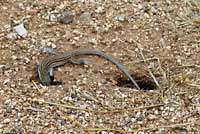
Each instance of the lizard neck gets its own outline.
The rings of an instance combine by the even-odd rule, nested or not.
[[[38,72],[40,81],[43,85],[49,85],[51,82],[50,75],[49,77],[48,70],[50,69],[43,68],[42,64],[40,64],[38,68]]]

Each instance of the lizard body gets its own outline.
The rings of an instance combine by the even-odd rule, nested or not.
[[[111,62],[119,68],[132,82],[135,86],[136,88],[140,89],[140,88],[136,82],[128,72],[125,67],[116,60],[111,56],[103,52],[98,50],[84,49],[74,49],[76,50],[71,50],[67,52],[59,54],[51,55],[53,56],[48,57],[41,62],[38,67],[38,71],[39,77],[40,80],[43,85],[50,85],[52,81],[52,79],[50,77],[50,70],[52,70],[52,68],[58,67],[63,65],[67,63],[69,63],[70,59],[74,56],[83,55],[96,55],[100,57],[102,57],[107,60]]]

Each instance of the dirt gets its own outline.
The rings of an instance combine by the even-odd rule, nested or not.
[[[0,10],[1,14],[0,19],[0,133],[31,133],[35,134],[44,133],[99,133],[103,134],[126,133],[150,134],[151,133],[193,133],[195,134],[199,132],[200,96],[200,85],[199,72],[200,64],[198,58],[200,55],[200,2],[194,0],[170,1],[127,0],[97,1],[92,0],[68,1],[61,0],[55,1],[49,1],[45,0],[39,1],[22,0],[6,1],[0,1],[1,6]],[[117,68],[108,61],[96,56],[83,56],[92,62],[88,65],[74,65],[70,64],[60,67],[55,70],[55,80],[63,83],[59,85],[43,86],[37,80],[31,81],[32,76],[37,75],[37,65],[46,57],[53,54],[41,52],[42,50],[52,48],[54,52],[63,52],[78,48],[86,48],[104,51],[108,54],[111,55],[126,67],[142,88],[142,90],[137,90]],[[13,32],[14,27],[23,23],[28,33],[25,37],[8,38],[8,35]],[[55,19],[56,15],[62,14],[65,10],[73,13],[73,22],[68,24],[62,23]],[[80,18],[85,14],[89,15],[84,19]]]

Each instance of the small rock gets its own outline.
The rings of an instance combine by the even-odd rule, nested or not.
[[[40,51],[42,53],[51,53],[55,50],[53,48],[45,47],[43,48],[41,48]]]
[[[0,64],[0,70],[5,70],[9,69],[9,66],[8,65]]]
[[[135,118],[139,121],[142,121],[144,118],[141,112],[137,112],[135,117],[137,117]]]
[[[25,63],[29,63],[30,61],[30,59],[26,57],[24,58],[25,62]]]
[[[9,33],[6,37],[8,39],[13,40],[17,39],[17,33],[13,32]]]
[[[23,37],[24,39],[26,37],[28,33],[26,29],[25,28],[23,23],[22,23],[18,25],[13,28],[19,36]]]
[[[170,107],[169,110],[170,112],[174,112],[175,110],[175,108],[174,107]]]
[[[156,116],[152,114],[150,114],[149,116],[148,114],[148,119],[151,120],[157,119],[156,118]]]
[[[44,126],[48,126],[49,124],[50,123],[46,122],[45,121]]]
[[[198,114],[200,114],[200,105],[199,107],[200,102],[200,98],[197,98],[196,101],[197,104],[196,109]]]
[[[3,85],[5,85],[9,83],[10,81],[10,79],[7,79],[3,81]]]
[[[153,113],[157,115],[159,114],[159,111],[157,110]]]
[[[146,18],[150,18],[150,15],[148,13],[144,13],[144,17]]]
[[[12,113],[13,108],[10,106],[9,105],[6,109],[7,114],[8,113]]]
[[[83,23],[90,23],[92,21],[91,18],[91,13],[89,12],[84,12],[80,17],[80,21]]]
[[[52,42],[48,42],[47,41],[46,46],[51,47],[52,47]]]
[[[56,14],[52,13],[48,16],[48,20],[50,20],[52,22],[57,22],[58,20],[58,18]]]
[[[71,32],[76,35],[81,35],[81,32],[77,29],[76,29]]]
[[[64,11],[58,19],[59,22],[66,24],[72,23],[73,21],[73,17],[74,19],[73,13],[70,11],[65,11],[65,13]]]
[[[108,132],[106,131],[101,131],[102,134],[108,134]]]
[[[51,46],[54,50],[57,46],[55,44],[52,44]]]
[[[94,38],[92,38],[87,41],[90,43],[96,45],[97,44],[97,40]]]
[[[4,119],[3,122],[4,123],[6,124],[10,122],[11,120],[7,118],[8,119]]]
[[[17,86],[15,84],[11,84],[12,89],[13,88]]]
[[[11,25],[6,24],[5,26],[4,24],[4,28],[7,29],[11,29]]]
[[[100,7],[96,7],[98,8],[94,11],[97,13],[101,14],[105,13],[105,11],[104,7],[98,6]]]
[[[14,60],[18,59],[17,58],[17,56],[13,55],[11,58]]]
[[[81,38],[79,37],[74,37],[73,39],[76,41],[77,41]]]
[[[95,32],[99,32],[100,31],[100,27],[96,24],[98,23],[96,23],[92,21],[91,20],[90,24],[92,27],[92,31]]]
[[[18,6],[22,11],[23,9],[24,11],[25,7],[23,3],[19,3]]]
[[[152,10],[152,14],[156,15],[158,12],[158,10],[154,5],[151,10]]]
[[[66,121],[65,120],[61,120],[60,122],[61,126],[65,125],[66,123]]]
[[[115,17],[116,20],[122,22],[126,21],[125,20],[125,15],[119,15]]]

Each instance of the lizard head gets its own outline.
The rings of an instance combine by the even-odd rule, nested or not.
[[[40,77],[39,75],[40,82],[44,85],[50,85],[52,81],[49,75],[43,75]]]
[[[41,69],[40,65],[38,68],[38,73],[40,82],[44,85],[50,85],[52,81],[52,80],[47,70],[43,69]]]

